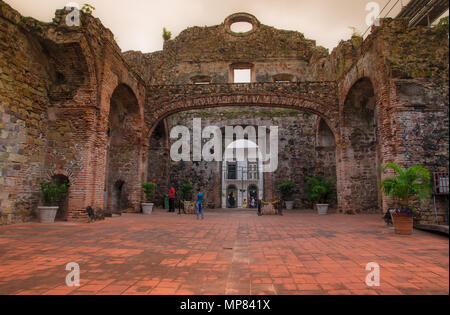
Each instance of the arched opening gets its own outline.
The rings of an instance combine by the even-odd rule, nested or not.
[[[368,78],[363,78],[355,83],[349,92],[344,103],[343,116],[343,135],[344,145],[342,149],[342,167],[341,171],[344,179],[343,186],[343,194],[340,195],[345,201],[341,203],[346,205],[343,210],[347,212],[368,212],[379,211],[380,207],[379,182],[378,170],[379,164],[377,155],[378,145],[378,137],[376,105],[376,99],[373,84]]]
[[[245,128],[239,125],[234,131],[232,135],[225,131],[224,136],[222,169],[223,173],[222,178],[222,189],[224,193],[231,186],[238,187],[236,197],[236,204],[235,208],[243,208],[244,204],[251,205],[252,198],[250,198],[248,187],[256,188],[256,191],[252,192],[252,197],[254,197],[254,201],[253,205],[255,205],[259,197],[263,198],[264,190],[258,190],[258,187],[264,187],[264,167],[262,153],[257,143],[256,137],[258,128],[254,126],[246,126]],[[227,191],[227,208],[230,207],[229,200],[229,194]],[[242,133],[239,132],[239,127],[242,127]]]
[[[259,106],[226,106],[220,107],[211,105],[202,108],[181,110],[163,115],[156,126],[162,121],[166,120],[169,133],[177,126],[185,126],[190,133],[190,160],[172,161],[169,155],[169,166],[168,171],[171,182],[179,192],[182,185],[189,183],[205,192],[208,197],[208,209],[229,208],[228,199],[228,189],[230,185],[234,185],[236,189],[236,198],[237,208],[242,207],[244,199],[248,198],[248,188],[252,183],[259,189],[258,197],[266,201],[274,201],[279,199],[277,185],[289,181],[295,182],[299,185],[294,194],[297,209],[311,209],[311,204],[307,199],[304,187],[308,177],[319,175],[329,178],[336,179],[336,146],[334,142],[335,136],[333,130],[325,118],[321,118],[316,114],[294,109]],[[279,159],[278,169],[274,172],[260,172],[263,168],[258,165],[254,165],[257,170],[253,177],[250,163],[246,163],[238,167],[238,163],[221,161],[217,162],[193,161],[193,120],[201,117],[201,125],[203,132],[207,126],[217,126],[222,136],[222,154],[225,153],[226,127],[240,127],[244,130],[250,126],[256,127],[259,136],[258,126],[264,126],[266,130],[266,152],[270,151],[270,126],[279,126]],[[181,135],[169,140],[169,148],[181,139]],[[321,133],[323,148],[317,145],[318,129]],[[211,136],[205,136],[202,140],[202,146],[213,140]],[[156,162],[154,157],[149,156],[149,166]],[[218,150],[215,146],[207,151],[213,154]],[[242,183],[242,169],[246,175],[246,180]],[[244,133],[243,139],[247,141],[251,138]],[[236,137],[232,137],[232,141],[237,141]],[[155,126],[152,132],[158,130]],[[255,143],[259,143],[258,136]]]
[[[168,137],[169,139],[168,132],[167,120],[162,120],[155,129],[150,138],[149,143],[148,173],[147,178],[147,182],[155,181],[158,188],[155,195],[155,206],[159,207],[164,205],[164,195],[168,194],[168,189],[165,188],[169,186],[169,158],[170,160]]]
[[[128,211],[137,211],[139,208],[139,196],[140,192],[139,185],[139,148],[140,120],[139,107],[137,99],[131,88],[124,84],[120,84],[115,90],[110,99],[110,109],[107,133],[108,138],[107,147],[107,162],[105,190],[106,200],[106,214],[118,214]]]
[[[259,200],[259,196],[258,192],[259,192],[258,186],[254,185],[250,185],[248,188],[248,190],[247,203],[249,208],[257,208],[258,200]]]
[[[64,199],[60,200],[58,204],[59,207],[55,220],[60,221],[66,221],[68,220],[69,210],[69,194],[67,194]],[[69,183],[70,185],[70,179],[66,176],[61,174],[57,174],[52,177],[52,180],[58,185],[64,184],[65,183]],[[70,193],[70,189],[69,187],[69,191]]]
[[[315,149],[317,165],[316,171],[316,175],[322,176],[326,179],[331,179],[334,187],[335,191],[337,191],[337,183],[336,156],[336,145],[335,136],[326,122],[321,117],[317,122],[316,144]],[[337,206],[337,202],[336,198],[329,200],[331,208],[335,208]]]
[[[127,199],[126,195],[125,182],[121,180],[117,181],[116,181],[113,187],[113,190],[111,198],[111,206],[112,214],[121,215],[121,214],[125,209],[127,205]]]
[[[231,185],[227,187],[226,200],[227,198],[227,208],[228,208],[232,209],[237,208],[238,196],[238,190],[236,186],[232,185]]]

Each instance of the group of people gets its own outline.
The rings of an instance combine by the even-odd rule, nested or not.
[[[244,199],[243,206],[243,208],[257,208],[257,198],[256,200],[253,196],[250,201],[250,203],[247,202],[247,199]]]
[[[200,214],[202,220],[204,219],[203,202],[204,197],[204,193],[201,192],[201,189],[198,189],[196,196],[196,204],[195,202],[197,216],[197,220],[201,219],[200,218]],[[169,212],[175,212],[175,207],[176,191],[173,185],[169,185]]]

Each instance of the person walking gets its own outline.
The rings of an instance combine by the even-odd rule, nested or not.
[[[199,189],[198,189],[196,205],[197,215],[197,220],[199,220],[199,216],[201,212],[202,219],[203,221],[204,217],[203,206],[203,202],[204,194],[200,192],[202,191]]]
[[[170,185],[169,200],[169,212],[175,212],[175,194],[176,192],[174,187],[172,186],[174,185]]]

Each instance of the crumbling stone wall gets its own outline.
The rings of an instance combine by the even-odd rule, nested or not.
[[[39,199],[39,181],[43,173],[45,160],[45,152],[41,149],[47,145],[47,117],[46,106],[49,101],[49,90],[51,79],[49,72],[51,65],[43,48],[36,39],[31,38],[19,27],[20,16],[0,2],[0,165],[0,224],[25,221],[32,219]]]
[[[52,23],[42,23],[31,18],[25,18],[0,0],[1,50],[1,69],[0,91],[2,120],[5,124],[5,129],[1,128],[2,136],[1,169],[2,194],[0,198],[3,223],[18,222],[32,219],[40,198],[39,183],[58,174],[67,176],[72,184],[69,194],[69,211],[66,219],[83,219],[86,215],[85,209],[89,205],[103,210],[106,167],[107,133],[110,99],[114,90],[122,82],[131,87],[138,100],[141,127],[134,137],[138,144],[142,139],[139,133],[143,132],[142,113],[144,86],[139,76],[132,72],[123,59],[110,31],[103,27],[99,20],[82,12],[80,27],[69,27],[64,23],[68,10],[58,10]],[[133,190],[137,191],[145,171],[138,175],[133,173]],[[142,159],[146,157],[141,145],[137,148],[138,168],[142,168]],[[141,196],[139,192],[133,199],[133,206],[138,209]]]
[[[209,76],[212,83],[229,83],[231,66],[237,64],[247,63],[252,64],[255,70],[255,82],[273,82],[273,76],[280,74],[291,74],[296,81],[324,81],[331,80],[331,65],[328,52],[324,47],[316,46],[315,41],[307,39],[300,32],[280,30],[261,24],[254,16],[244,13],[237,13],[253,25],[253,30],[247,34],[233,33],[230,29],[229,21],[235,17],[231,16],[220,25],[200,27],[191,27],[182,32],[174,39],[165,42],[163,51],[149,54],[134,51],[124,53],[125,57],[137,72],[141,73],[146,82],[153,85],[170,84],[192,84],[191,79],[197,76]]]
[[[343,212],[357,210],[344,200],[355,200],[353,196],[363,195],[369,183],[351,187],[352,183],[348,170],[361,168],[364,159],[349,158],[348,152],[352,150],[348,125],[346,125],[345,105],[355,91],[361,93],[365,88],[358,88],[359,81],[371,82],[376,105],[374,109],[375,119],[374,125],[377,134],[376,157],[372,154],[371,162],[378,167],[388,162],[395,162],[406,167],[419,164],[426,166],[431,171],[448,171],[448,93],[448,33],[439,29],[420,27],[409,28],[406,21],[385,19],[380,26],[373,29],[371,35],[364,41],[354,39],[340,44],[332,53],[339,86],[341,121],[341,143],[338,147],[338,158],[344,162],[338,164],[338,179],[339,203]],[[420,223],[436,223],[433,212],[431,208],[423,208]],[[443,222],[446,209],[443,203],[438,206],[438,221]],[[379,204],[386,210],[388,206],[387,199],[379,195]]]

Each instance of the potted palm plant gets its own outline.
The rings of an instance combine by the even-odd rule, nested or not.
[[[285,202],[287,211],[288,210],[292,210],[294,205],[294,201],[292,199],[293,193],[294,195],[294,190],[297,185],[296,183],[290,182],[286,182],[281,184],[278,186],[278,189],[281,194],[281,199]]]
[[[60,182],[54,179],[48,182],[43,182],[39,185],[41,185],[42,200],[43,206],[38,207],[40,222],[43,223],[54,223],[56,215],[59,208],[58,203],[62,200],[67,196],[69,191],[70,183],[67,181]]]
[[[146,203],[142,203],[142,208],[143,214],[149,215],[153,213],[152,212],[154,204],[154,195],[156,191],[156,186],[157,186],[155,182],[147,182],[142,185],[143,190],[146,197]]]
[[[192,197],[193,185],[191,184],[183,184],[182,187],[182,196],[184,201],[192,201]]]
[[[329,201],[331,197],[333,192],[332,183],[332,179],[325,180],[320,176],[316,176],[314,177],[309,177],[305,187],[305,192],[308,200],[314,204],[315,204],[319,215],[327,215],[329,207]]]
[[[391,212],[395,228],[397,234],[404,235],[411,235],[413,232],[413,217],[417,203],[424,204],[431,198],[432,193],[431,180],[431,173],[422,166],[413,166],[407,169],[402,167],[395,163],[387,163],[382,169],[383,172],[389,169],[395,172],[394,177],[385,178],[381,184],[381,189],[391,200],[394,208]]]

